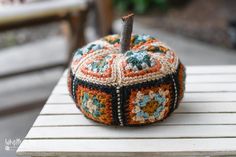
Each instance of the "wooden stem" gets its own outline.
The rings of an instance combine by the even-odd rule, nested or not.
[[[123,23],[123,25],[121,37],[121,45],[120,49],[121,53],[125,53],[126,51],[130,49],[130,45],[131,37],[133,26],[133,18],[134,14],[129,14],[129,15],[122,17]]]

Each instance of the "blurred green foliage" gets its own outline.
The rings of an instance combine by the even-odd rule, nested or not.
[[[168,4],[168,0],[113,0],[114,2],[115,7],[121,12],[127,11],[129,10],[134,12],[138,14],[142,14],[144,13],[149,9],[153,7],[157,7],[158,9],[162,11],[166,11],[167,10],[169,6]]]
[[[172,7],[176,7],[180,8],[185,6],[190,0],[113,0],[115,6],[118,10],[120,12],[131,11],[137,14],[142,14],[146,12],[151,9],[158,9],[158,10],[163,12],[168,11],[168,9]]]

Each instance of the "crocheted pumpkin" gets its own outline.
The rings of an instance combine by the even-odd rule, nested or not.
[[[69,92],[77,106],[86,117],[100,123],[111,125],[123,125],[128,126],[149,124],[163,120],[167,117],[177,108],[180,101],[183,97],[185,86],[185,69],[173,50],[157,39],[148,35],[131,35],[130,49],[124,53],[120,53],[120,35],[110,35],[91,43],[81,48],[74,54],[68,74],[68,86]]]

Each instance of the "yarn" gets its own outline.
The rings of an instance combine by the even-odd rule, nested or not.
[[[177,107],[184,95],[185,85],[185,67],[172,49],[157,39],[149,35],[139,35],[135,34],[131,36],[130,49],[123,53],[119,53],[120,45],[120,35],[110,35],[89,44],[77,50],[74,55],[68,73],[68,90],[76,105],[86,117],[100,123],[109,125],[132,126],[150,124],[161,121],[168,117]]]

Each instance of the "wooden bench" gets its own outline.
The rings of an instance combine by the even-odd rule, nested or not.
[[[66,62],[63,62],[55,64],[50,64],[39,67],[29,67],[26,69],[16,72],[10,72],[7,74],[0,74],[0,78],[4,78],[30,73],[47,69],[51,69],[57,67],[63,67],[67,66],[68,62],[69,62],[73,52],[79,47],[83,46],[85,43],[85,37],[84,33],[85,29],[86,17],[88,10],[88,2],[85,0],[49,0],[45,1],[36,1],[31,3],[27,3],[18,5],[12,5],[0,6],[0,32],[8,30],[15,29],[32,26],[45,24],[57,21],[67,21],[69,26],[69,48]]]
[[[30,130],[16,152],[18,156],[90,156],[157,156],[172,156],[196,155],[205,156],[236,155],[236,66],[189,66],[187,69],[187,76],[185,97],[177,110],[167,119],[161,123],[145,127],[110,127],[95,123],[85,118],[77,108],[68,94],[66,84],[66,71],[53,91],[46,104]]]

